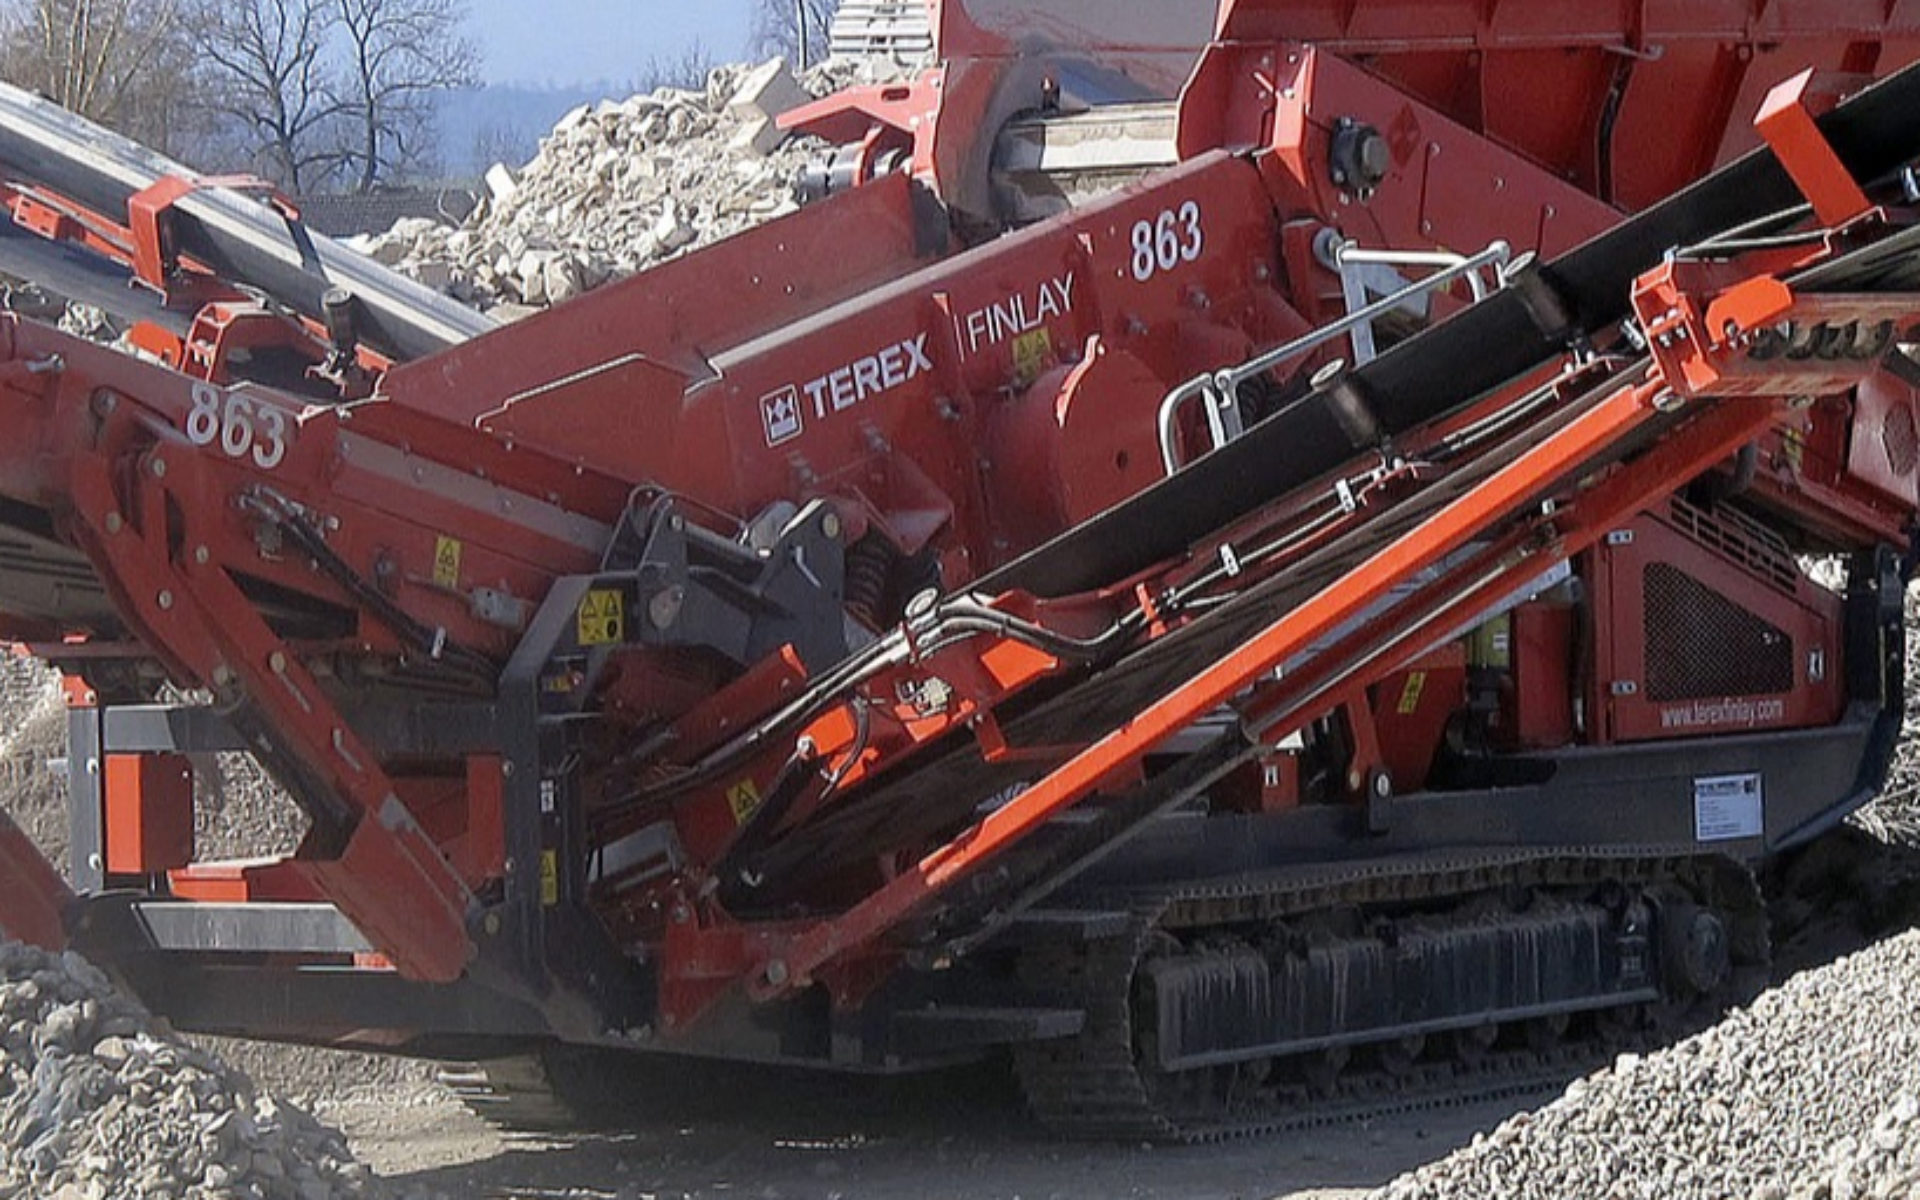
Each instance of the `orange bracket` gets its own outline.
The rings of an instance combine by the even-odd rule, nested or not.
[[[1762,106],[1754,124],[1800,190],[1812,204],[1818,219],[1828,227],[1839,227],[1873,210],[1872,204],[1816,124],[1807,102],[1816,72],[1810,69],[1772,89]]]
[[[300,219],[297,208],[270,184],[255,177],[234,175],[190,179],[179,176],[164,176],[128,200],[129,231],[133,242],[132,268],[138,281],[165,295],[176,257],[163,232],[164,214],[181,200],[200,190],[222,187],[237,191],[264,195],[272,207],[289,221]]]

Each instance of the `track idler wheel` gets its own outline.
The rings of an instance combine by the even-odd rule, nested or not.
[[[1352,1052],[1350,1047],[1340,1046],[1302,1056],[1297,1060],[1300,1077],[1310,1091],[1316,1096],[1325,1097],[1333,1095],[1337,1089],[1342,1075],[1351,1060]]]
[[[1662,979],[1676,996],[1691,997],[1714,994],[1727,982],[1732,970],[1732,947],[1726,927],[1715,913],[1686,902],[1664,904],[1660,913],[1660,952]]]
[[[1416,1034],[1381,1042],[1376,1046],[1376,1056],[1382,1070],[1389,1076],[1403,1078],[1412,1074],[1426,1048],[1427,1040],[1425,1036]]]
[[[1499,1038],[1499,1025],[1491,1022],[1454,1031],[1448,1037],[1448,1049],[1456,1060],[1468,1067],[1476,1066],[1483,1062]]]

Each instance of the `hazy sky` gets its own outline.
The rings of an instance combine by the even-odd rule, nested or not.
[[[471,0],[472,30],[485,51],[484,78],[490,82],[568,83],[606,79],[619,80],[633,76],[650,57],[672,60],[697,39],[716,61],[738,60],[745,52],[752,0]]]

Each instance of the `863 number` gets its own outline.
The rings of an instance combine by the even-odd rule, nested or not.
[[[1205,246],[1202,211],[1197,201],[1189,200],[1177,209],[1162,211],[1156,219],[1137,222],[1132,229],[1131,242],[1132,249],[1131,270],[1136,282],[1149,282],[1155,275],[1171,271],[1185,263],[1193,263],[1201,257]]]
[[[224,394],[209,384],[199,383],[192,389],[193,404],[185,423],[185,434],[194,445],[205,447],[217,443],[224,454],[235,459],[250,459],[259,469],[272,470],[284,460],[289,447],[290,415],[284,410],[239,394]]]

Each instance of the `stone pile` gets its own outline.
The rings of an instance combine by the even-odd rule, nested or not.
[[[1558,1198],[1689,1200],[1880,1200],[1920,1196],[1920,930],[1791,979],[1714,1028],[1648,1057],[1624,1054],[1612,1068],[1573,1084],[1561,1098],[1537,1112],[1520,1114],[1448,1158],[1403,1177],[1375,1195],[1382,1200],[1444,1200]]]
[[[1830,1149],[1825,1170],[1824,1190],[1828,1200],[1909,1198],[1920,1196],[1920,1081],[1914,1081],[1915,1090],[1901,1094],[1872,1122],[1864,1138],[1847,1137]],[[1801,1194],[1817,1198],[1822,1190],[1820,1179],[1797,1190]],[[1763,1188],[1758,1195],[1790,1200],[1785,1188]]]
[[[387,234],[353,243],[377,260],[464,301],[512,318],[521,309],[560,303],[580,293],[795,210],[797,176],[819,146],[804,139],[785,140],[774,118],[816,97],[865,80],[864,67],[840,65],[810,73],[803,84],[777,59],[754,67],[728,66],[713,70],[703,91],[670,88],[577,109],[559,122],[532,161],[516,172],[499,165],[488,173],[486,199],[458,230],[427,220],[402,221]]]
[[[57,673],[38,660],[0,650],[0,789],[0,804],[56,865],[65,869],[68,857],[69,819],[65,781],[50,766],[66,756],[66,709]]]
[[[372,1176],[349,1155],[343,1138],[299,1110],[256,1095],[246,1078],[175,1037],[136,1004],[117,993],[102,974],[75,955],[59,956],[0,942],[0,1197],[39,1200],[347,1200],[368,1195]]]
[[[1908,596],[1906,653],[1908,686],[1902,735],[1887,782],[1879,797],[1859,815],[1858,823],[1883,840],[1910,846],[1920,846],[1920,605],[1911,589]]]

